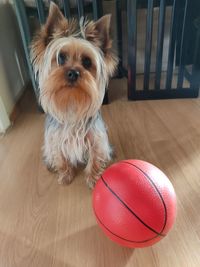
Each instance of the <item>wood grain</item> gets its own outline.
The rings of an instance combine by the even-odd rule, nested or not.
[[[97,225],[93,213],[91,203],[91,191],[87,188],[81,173],[70,186],[63,187],[58,185],[54,174],[49,173],[43,165],[41,155],[41,147],[43,140],[43,131],[44,115],[37,112],[34,102],[34,98],[29,92],[24,99],[24,103],[21,113],[13,127],[6,136],[0,138],[0,267],[125,267],[200,267],[200,147],[200,100],[172,100],[127,102],[125,95],[126,80],[113,80],[110,93],[111,104],[103,107],[103,115],[108,126],[110,139],[115,148],[116,156],[115,161],[127,158],[137,158],[151,162],[163,170],[171,180],[176,190],[178,201],[178,214],[175,226],[166,238],[151,248],[139,249],[131,249],[120,247],[109,240],[101,231]]]

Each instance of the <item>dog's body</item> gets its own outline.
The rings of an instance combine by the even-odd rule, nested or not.
[[[45,142],[43,150],[44,154],[44,160],[49,169],[60,171],[59,178],[59,183],[70,183],[74,176],[72,168],[77,166],[78,164],[82,164],[86,165],[86,172],[89,186],[93,186],[94,181],[93,179],[100,173],[102,169],[105,165],[111,158],[111,150],[103,121],[99,113],[95,118],[91,118],[88,122],[80,127],[77,124],[72,127],[66,122],[65,124],[61,124],[55,119],[49,115],[48,115],[46,119],[45,132]],[[67,163],[65,166],[65,161]]]
[[[44,158],[45,162],[49,169],[53,169],[59,173],[59,183],[70,183],[74,176],[73,169],[80,163],[86,165],[87,181],[91,188],[95,183],[105,165],[111,159],[111,149],[109,144],[105,126],[99,111],[102,103],[108,79],[114,72],[117,62],[117,58],[111,53],[111,41],[109,37],[110,20],[110,16],[105,16],[97,22],[85,22],[82,19],[79,28],[75,20],[67,21],[59,10],[55,4],[51,3],[49,15],[46,23],[33,41],[31,50],[32,54],[32,60],[36,76],[38,77],[40,92],[40,101],[44,110],[47,114],[45,131]]]

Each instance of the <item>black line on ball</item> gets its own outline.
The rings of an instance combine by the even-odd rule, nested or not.
[[[112,234],[117,237],[125,241],[132,243],[144,243],[152,240],[158,237],[159,236],[161,236],[157,234],[157,235],[149,239],[144,240],[140,241],[135,241],[127,239],[124,238],[118,235],[113,232],[100,220],[95,211],[95,210],[94,208],[94,212],[97,219],[102,226]]]
[[[164,224],[162,230],[160,232],[161,235],[164,230],[167,222],[167,210],[166,205],[162,196],[160,192],[153,181],[152,180],[142,169],[135,165],[129,162],[125,161],[121,162],[124,163],[134,166],[137,169],[142,172],[151,183],[156,191],[160,197],[161,200],[163,204],[165,214],[164,212]]]
[[[103,182],[105,185],[116,198],[129,210],[132,214],[133,215],[145,226],[150,230],[159,236],[165,237],[163,236],[166,236],[158,232],[145,223],[132,209],[130,209],[124,201],[111,189],[104,179],[102,175],[101,178]]]

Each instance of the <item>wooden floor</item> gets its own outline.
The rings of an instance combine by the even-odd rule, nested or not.
[[[29,93],[22,107],[22,112],[16,123],[6,136],[0,138],[0,267],[114,267],[200,267],[200,100],[174,100],[127,102],[124,96],[123,90],[118,90],[126,85],[124,80],[112,81],[111,104],[103,107],[103,115],[108,126],[111,143],[115,146],[116,160],[128,158],[136,158],[148,161],[158,166],[168,175],[176,190],[178,201],[178,214],[175,226],[168,236],[159,243],[152,247],[143,249],[130,249],[121,247],[115,244],[104,235],[98,227],[93,214],[91,203],[91,192],[86,186],[84,179],[80,176],[69,186],[64,187],[57,184],[54,174],[49,173],[43,165],[40,149],[43,141],[43,129],[44,115],[37,112],[35,106],[33,98]]]

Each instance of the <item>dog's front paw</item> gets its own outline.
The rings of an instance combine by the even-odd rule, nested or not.
[[[74,178],[74,174],[73,170],[67,170],[67,171],[59,173],[58,180],[58,184],[63,185],[68,185],[72,182]]]
[[[51,166],[53,165],[47,164],[46,167],[49,172],[55,173],[56,171],[55,167]]]
[[[98,182],[99,177],[94,177],[96,178],[92,177],[90,177],[90,176],[86,178],[86,182],[89,188],[92,189],[95,187],[97,180]]]

